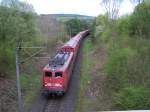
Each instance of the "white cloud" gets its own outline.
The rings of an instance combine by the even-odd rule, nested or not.
[[[38,14],[51,14],[60,13],[81,14],[85,15],[96,16],[100,14],[103,14],[104,13],[103,9],[100,5],[101,0],[22,0],[20,1],[25,1],[33,5],[35,10]],[[124,2],[126,3],[122,6],[121,13],[125,14],[123,13],[129,12],[133,9],[132,8],[129,4],[128,0],[124,0],[128,2]],[[130,10],[125,10],[128,9]],[[126,5],[127,3],[128,5]]]

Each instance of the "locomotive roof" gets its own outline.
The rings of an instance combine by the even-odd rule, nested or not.
[[[69,52],[60,52],[57,54],[56,55],[53,59],[49,61],[49,66],[52,67],[56,67],[64,64],[65,62],[68,58],[70,54]]]
[[[50,59],[49,64],[46,65],[48,66],[44,67],[49,70],[58,70],[62,71],[64,69],[68,66],[67,64],[69,63],[70,59],[73,55],[73,53],[71,52],[61,52],[57,53],[55,57],[51,60]]]

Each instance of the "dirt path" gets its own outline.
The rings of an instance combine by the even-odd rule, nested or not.
[[[39,96],[36,101],[33,105],[30,111],[31,112],[75,112],[77,99],[77,95],[79,82],[80,76],[80,71],[82,59],[82,44],[81,42],[81,46],[76,59],[74,69],[71,77],[70,84],[69,88],[66,94],[61,98],[56,98],[50,97],[52,98],[46,98],[41,95],[41,92]]]
[[[105,73],[105,67],[107,59],[107,54],[105,49],[104,48],[100,48],[96,50],[94,51],[96,52],[92,52],[94,53],[89,55],[91,55],[90,57],[94,59],[92,60],[97,60],[94,62],[96,62],[91,71],[92,79],[88,86],[87,92],[87,96],[91,99],[91,103],[92,101],[93,103],[92,111],[102,111],[111,110],[112,105],[111,98],[112,100],[111,96],[111,92],[109,88],[109,82],[106,74]]]

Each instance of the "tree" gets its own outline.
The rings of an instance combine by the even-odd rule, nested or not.
[[[1,3],[2,6],[15,9],[20,11],[23,12],[33,12],[34,13],[35,12],[33,6],[32,5],[25,2],[21,2],[18,0],[2,0]]]
[[[108,16],[108,18],[115,19],[117,19],[118,18],[119,10],[121,3],[123,0],[102,0],[102,3],[101,1],[102,7],[103,5],[105,9]]]
[[[150,3],[148,3],[144,2],[136,6],[133,14],[131,17],[130,23],[131,21],[130,28],[130,35],[136,35],[140,37],[141,38],[149,38],[150,34],[150,26],[149,28],[150,24],[150,20],[149,22],[150,18],[150,12],[149,14],[150,7]]]
[[[25,11],[21,10],[22,5],[21,7],[19,4],[24,4],[22,3],[21,3],[16,0],[6,0],[8,1],[3,0],[1,5],[0,6],[0,67],[1,65],[0,72],[0,76],[3,72],[3,74],[7,74],[9,68],[9,72],[13,67],[13,63],[14,48],[15,48],[17,43],[21,41],[24,41],[35,40],[35,39],[37,32],[36,19],[36,15],[30,11]]]
[[[6,7],[13,8],[17,8],[19,5],[19,1],[17,0],[2,0],[1,3],[1,5]]]
[[[68,34],[70,34],[72,36],[76,35],[77,33],[88,28],[89,25],[88,24],[85,20],[75,19],[71,19],[69,20],[65,23],[66,25],[67,30]]]

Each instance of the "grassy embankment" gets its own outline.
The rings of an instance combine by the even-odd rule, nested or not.
[[[32,103],[34,103],[35,98],[39,95],[39,91],[41,88],[41,76],[43,75],[39,74],[21,74],[20,79],[21,83],[23,90],[22,88],[23,95],[24,111],[27,112],[28,112],[30,107]]]
[[[112,101],[112,109],[115,110],[123,110],[150,109],[150,83],[149,85],[150,77],[150,51],[150,46],[149,29],[150,21],[149,23],[150,14],[144,12],[148,12],[150,8],[150,4],[145,2],[143,2],[135,7],[133,14],[126,16],[121,17],[115,20],[111,20],[113,19],[107,17],[106,15],[97,17],[96,24],[97,43],[102,43],[108,54],[107,62],[105,68],[105,73],[107,76],[112,92],[111,91]],[[98,29],[101,28],[103,29]]]
[[[91,78],[89,71],[90,72],[89,70],[92,65],[91,62],[92,64],[92,60],[89,59],[89,52],[91,48],[92,50],[91,46],[92,46],[90,41],[88,39],[86,40],[85,41],[83,48],[83,55],[82,66],[81,70],[80,83],[79,96],[78,96],[79,98],[77,106],[77,112],[80,112],[85,108],[87,107],[83,107],[86,102],[87,105],[86,106],[91,102],[88,100],[85,92],[87,88],[88,82],[89,80],[90,82]]]
[[[110,91],[107,89],[109,88],[108,85],[107,78],[104,72],[104,69],[106,61],[107,55],[105,49],[102,48],[100,44],[93,44],[91,40],[89,39],[87,39],[84,44],[83,53],[83,58],[81,72],[80,83],[80,87],[78,97],[77,112],[95,111],[98,110],[109,110],[111,106],[111,100],[108,99],[110,98],[109,95]]]
[[[107,76],[105,72],[105,68],[107,60],[107,54],[105,46],[101,43],[97,44],[93,44],[91,40],[89,39],[88,38],[84,44],[83,53],[83,58],[81,72],[80,83],[80,87],[78,96],[77,111],[78,112],[94,111],[111,110],[112,106],[111,90],[109,84]]]

